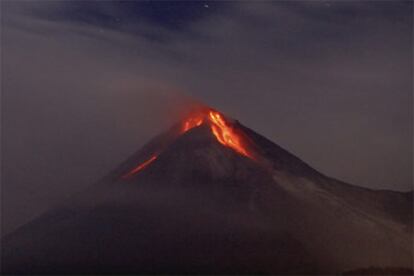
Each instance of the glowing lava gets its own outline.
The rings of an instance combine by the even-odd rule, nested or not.
[[[252,154],[248,151],[246,147],[242,141],[242,137],[236,133],[232,127],[226,122],[220,113],[213,111],[209,111],[209,118],[211,122],[211,129],[214,135],[219,142],[225,146],[229,147],[241,154],[252,159],[254,159]]]
[[[128,178],[144,169],[146,167],[155,160],[157,159],[157,155],[153,155],[151,158],[142,163],[138,166],[126,174],[122,176],[123,179]]]
[[[193,128],[197,127],[205,123],[209,124],[212,132],[217,141],[221,144],[232,149],[238,153],[251,159],[256,160],[251,152],[247,149],[245,138],[236,131],[231,124],[226,121],[223,115],[216,111],[210,109],[192,116],[185,120],[182,124],[181,130],[181,134],[186,132]],[[158,156],[159,151],[157,154],[152,155],[152,157],[139,165],[126,174],[121,177],[125,179],[130,177],[136,174],[141,171],[153,162]]]
[[[186,132],[191,129],[195,127],[200,126],[203,122],[204,120],[202,116],[198,116],[194,117],[191,117],[184,122],[182,131],[183,133]]]

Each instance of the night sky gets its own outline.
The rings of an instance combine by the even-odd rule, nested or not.
[[[34,217],[74,192],[80,191],[106,174],[139,148],[149,139],[178,120],[188,107],[198,102],[214,107],[274,141],[325,174],[356,185],[377,189],[412,190],[412,125],[413,1],[328,1],[218,2],[208,1],[186,2],[30,1],[1,1],[2,155],[2,224],[4,234]]]

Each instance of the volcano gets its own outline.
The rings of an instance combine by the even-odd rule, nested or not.
[[[412,269],[413,248],[412,213],[413,193],[366,189],[348,184],[324,175],[279,146],[236,121],[209,107],[194,113],[151,141],[103,179],[2,239],[2,272],[6,274],[306,274],[339,273],[370,267]]]

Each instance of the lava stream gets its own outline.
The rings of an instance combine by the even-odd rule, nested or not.
[[[124,175],[123,176],[122,178],[128,178],[144,169],[146,167],[155,160],[157,159],[157,155],[153,155],[152,157],[139,165],[135,168],[131,170],[131,171]]]
[[[191,129],[195,127],[200,126],[203,122],[204,121],[203,117],[192,117],[188,119],[184,122],[184,123],[182,131],[183,133],[186,132]]]
[[[220,113],[213,111],[209,111],[209,118],[211,122],[211,129],[214,135],[219,142],[225,146],[229,147],[241,154],[252,159],[254,159],[252,154],[246,148],[242,141],[242,137],[235,132],[231,126],[229,126]]]

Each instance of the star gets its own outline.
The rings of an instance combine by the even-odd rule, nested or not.
[[[204,8],[209,8],[209,5],[208,4],[204,4]]]

